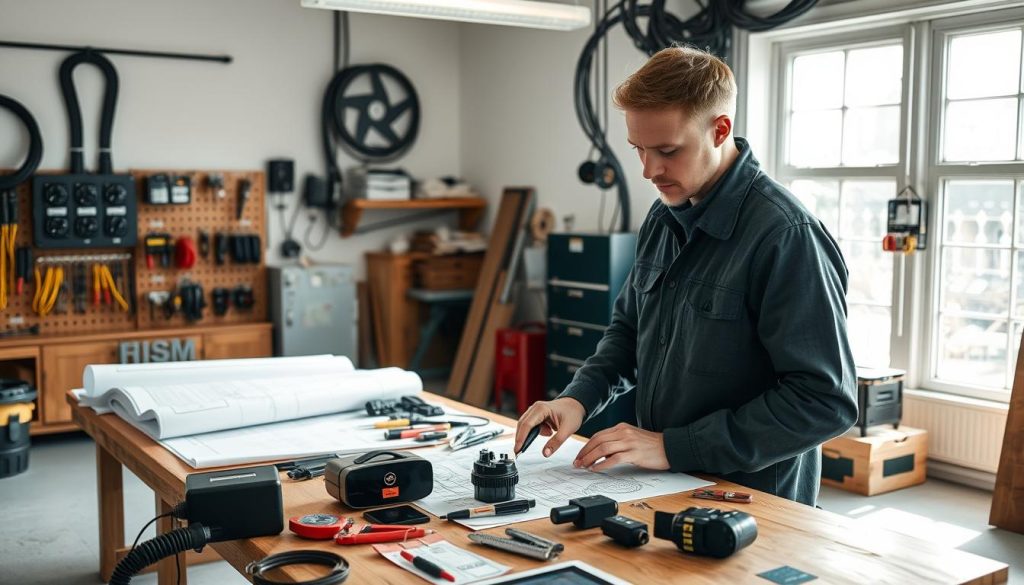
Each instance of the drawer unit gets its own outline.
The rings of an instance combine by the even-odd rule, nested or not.
[[[590,285],[586,283],[571,284],[553,284],[560,281],[549,281],[548,289],[549,320],[553,318],[568,321],[573,321],[603,326],[609,325],[614,299],[607,288],[598,288],[599,285]]]
[[[552,234],[548,240],[548,299],[546,393],[549,398],[556,396],[570,383],[579,367],[593,354],[611,320],[615,300],[632,267],[637,235],[628,233],[610,234]],[[621,421],[635,421],[634,397],[630,393],[620,397],[584,425],[580,432],[586,436]]]
[[[546,393],[549,400],[558,395],[572,380],[575,373],[582,364],[584,360],[570,358],[556,354],[549,354],[547,359],[546,380]]]
[[[565,357],[584,360],[590,356],[603,336],[605,328],[586,323],[571,321],[565,321],[561,319],[552,317],[548,323],[548,332],[550,347],[557,348],[564,352]]]

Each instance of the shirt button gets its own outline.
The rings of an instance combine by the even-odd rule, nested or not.
[[[669,283],[669,288],[675,288],[676,284],[675,281],[673,281]]]
[[[663,336],[661,336],[659,342],[660,340],[660,344],[663,345],[666,343],[666,338]]]

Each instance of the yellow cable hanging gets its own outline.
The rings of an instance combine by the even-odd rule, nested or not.
[[[42,292],[42,282],[41,271],[38,265],[34,269],[34,292],[32,304],[32,310],[37,313],[39,312],[39,303]]]
[[[53,281],[49,296],[46,301],[42,315],[44,316],[50,313],[54,306],[60,290],[60,286],[63,280],[63,268],[58,265],[54,272],[55,272]]]
[[[8,242],[10,234],[10,225],[4,224],[0,229],[0,310],[6,309],[7,305],[7,281],[8,259],[7,251],[8,247]]]
[[[101,301],[101,273],[99,264],[93,264],[92,268],[93,276],[93,304],[99,305]]]
[[[46,316],[45,306],[48,299],[55,274],[52,266],[47,268],[43,279],[38,301],[33,307],[40,316]]]
[[[18,225],[15,223],[10,226],[10,230],[7,253],[8,259],[8,268],[10,276],[10,290],[14,290],[17,277],[15,272],[16,260],[16,240],[18,229]]]
[[[112,276],[112,274],[108,266],[104,265],[102,268],[102,273],[104,280],[105,280],[114,299],[123,311],[127,312],[129,309],[128,303],[120,293]]]

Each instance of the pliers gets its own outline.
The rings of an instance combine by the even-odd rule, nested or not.
[[[365,525],[348,525],[336,535],[335,542],[340,545],[348,545],[372,543],[403,542],[409,539],[420,538],[428,533],[425,529],[406,525],[367,524]]]

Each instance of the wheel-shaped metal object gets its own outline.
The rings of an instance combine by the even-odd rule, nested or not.
[[[420,119],[420,104],[414,87],[407,77],[392,66],[380,64],[350,66],[341,72],[333,83],[332,116],[335,135],[340,139],[342,147],[355,157],[368,162],[381,162],[395,159],[411,147],[417,137]]]

